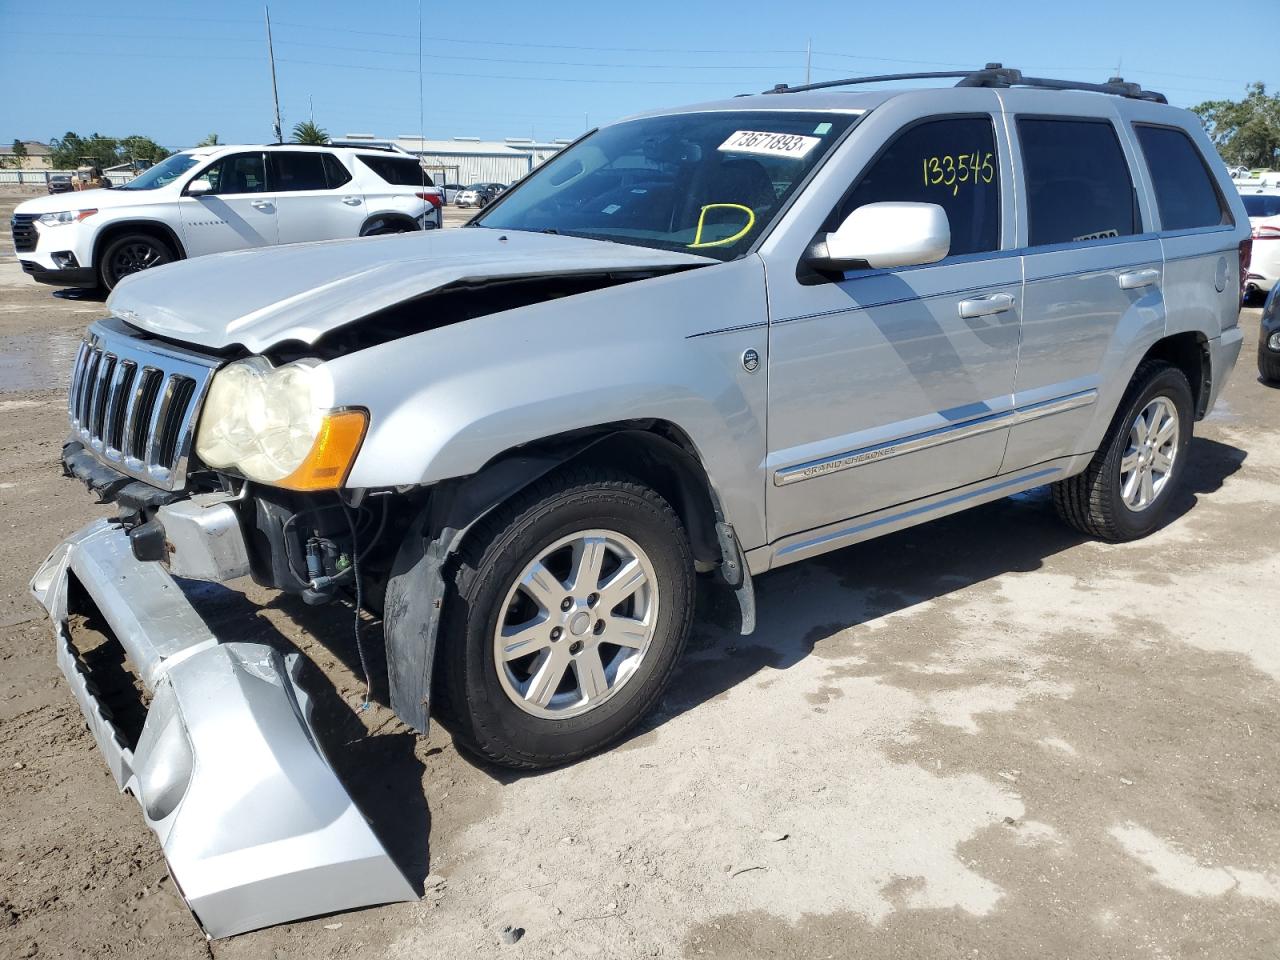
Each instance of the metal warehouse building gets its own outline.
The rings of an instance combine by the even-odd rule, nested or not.
[[[361,142],[392,146],[421,157],[427,170],[437,183],[456,183],[464,185],[477,182],[493,182],[509,184],[519,179],[567,145],[569,140],[539,142],[532,139],[509,138],[502,141],[486,141],[475,138],[459,137],[447,140],[422,139],[416,136],[401,136],[394,138],[382,138],[367,134],[348,134],[342,142],[354,145]]]

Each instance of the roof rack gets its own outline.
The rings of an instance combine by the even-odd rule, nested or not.
[[[846,86],[904,80],[931,79],[957,79],[956,87],[981,87],[994,88],[1027,87],[1043,89],[1090,91],[1163,104],[1168,102],[1166,97],[1159,92],[1144,90],[1139,84],[1125,81],[1119,77],[1113,77],[1104,83],[1093,83],[1024,76],[1019,69],[1005,67],[999,63],[989,63],[981,70],[904,73],[877,75],[834,80],[794,86],[780,84],[762,93],[775,94],[809,91]]]

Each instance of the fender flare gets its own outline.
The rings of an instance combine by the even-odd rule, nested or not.
[[[425,507],[419,510],[397,553],[387,585],[383,617],[390,699],[393,712],[406,724],[423,734],[428,730],[431,686],[440,618],[447,591],[444,568],[475,523],[518,492],[560,466],[579,457],[601,442],[620,436],[617,431],[582,438],[549,452],[519,453],[496,460],[474,475],[436,484]],[[720,549],[719,575],[736,594],[741,614],[741,633],[750,634],[756,625],[753,582],[743,552],[731,524],[725,518],[714,490],[707,484],[715,515],[715,533]]]
[[[420,231],[421,228],[413,217],[403,213],[391,211],[370,214],[361,225],[358,236],[363,237],[368,235],[367,231],[370,226],[379,222],[404,224],[409,227],[411,231]]]
[[[187,259],[187,254],[179,236],[172,226],[161,220],[133,217],[107,223],[99,229],[94,238],[92,260],[93,267],[97,270],[102,252],[112,236],[133,230],[156,233],[173,247],[175,253],[179,259]]]

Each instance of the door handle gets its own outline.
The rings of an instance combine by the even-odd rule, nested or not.
[[[958,304],[959,314],[962,319],[974,319],[1010,311],[1016,301],[1013,296],[1005,293],[999,293],[991,295],[962,300]]]
[[[352,196],[342,197],[342,202],[347,205],[353,206],[357,206],[362,203],[362,199],[359,197]]]
[[[272,202],[268,200],[256,200],[251,202],[251,206],[257,209],[261,210],[270,208],[272,206]]]
[[[1144,269],[1120,274],[1118,278],[1119,286],[1123,289],[1128,290],[1137,289],[1155,284],[1160,279],[1160,272],[1155,269]]]

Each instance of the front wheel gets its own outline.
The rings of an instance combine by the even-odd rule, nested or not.
[[[1065,521],[1087,535],[1114,542],[1136,540],[1157,530],[1183,474],[1192,431],[1193,397],[1188,380],[1182,371],[1163,361],[1149,360],[1139,366],[1101,445],[1084,472],[1053,485],[1054,506]]]
[[[464,744],[494,762],[518,768],[542,768],[572,761],[618,740],[649,710],[665,688],[691,628],[694,591],[692,556],[685,530],[669,504],[653,490],[626,477],[604,472],[567,471],[538,482],[469,533],[443,614],[438,671],[441,709]]]
[[[110,242],[102,252],[99,271],[102,284],[109,292],[126,276],[170,262],[176,258],[170,246],[153,235],[139,233],[122,236]]]

